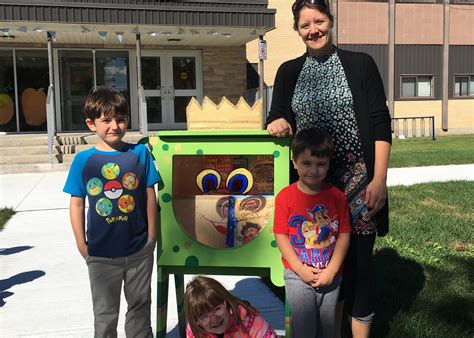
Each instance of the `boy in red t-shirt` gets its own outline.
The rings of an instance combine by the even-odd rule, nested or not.
[[[291,311],[293,337],[334,337],[336,329],[336,309],[341,281],[341,269],[350,241],[350,227],[349,208],[344,193],[324,181],[334,152],[334,146],[331,138],[327,132],[319,128],[302,129],[295,137],[291,145],[294,166],[298,173],[299,180],[280,191],[276,198],[274,225],[274,232],[277,245],[282,254],[282,260],[285,267],[284,277],[286,294]]]

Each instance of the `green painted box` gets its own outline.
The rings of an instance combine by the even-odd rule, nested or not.
[[[159,188],[158,199],[161,208],[157,266],[158,272],[158,326],[162,331],[166,321],[168,274],[175,274],[179,308],[182,303],[182,274],[224,274],[269,276],[274,284],[280,286],[284,284],[281,256],[275,242],[273,232],[274,196],[289,183],[289,165],[290,159],[289,138],[273,138],[264,130],[251,131],[163,131],[148,139],[154,158],[163,181]]]

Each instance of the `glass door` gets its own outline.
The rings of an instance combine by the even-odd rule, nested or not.
[[[83,109],[85,99],[93,85],[94,81],[93,68],[93,55],[91,51],[67,50],[59,50],[60,81],[61,99],[62,130],[72,131],[79,130],[86,130],[85,117]]]
[[[88,130],[85,121],[85,116],[83,112],[83,108],[85,100],[91,89],[95,86],[99,86],[103,85],[113,88],[122,93],[129,103],[130,101],[130,92],[129,51],[99,50],[58,50],[57,61],[58,59],[58,69],[56,77],[56,81],[60,83],[60,95],[58,99],[59,109],[61,113],[60,130],[65,131],[77,131]]]
[[[164,104],[162,97],[162,82],[163,82],[161,69],[162,63],[162,57],[154,53],[142,52],[141,64],[142,70],[142,85],[144,89],[144,93],[146,98],[147,108],[147,113],[148,129],[155,130],[166,129],[165,123],[163,118]]]
[[[168,95],[170,99],[170,129],[186,129],[186,108],[192,97],[197,97],[200,101],[202,98],[199,89],[202,91],[202,86],[197,86],[203,81],[198,81],[197,76],[198,78],[197,66],[199,58],[195,55],[186,55],[170,53],[170,61],[172,65],[169,69],[173,72],[170,76],[170,85],[168,89]]]
[[[186,129],[186,108],[192,97],[196,97],[198,100],[202,100],[202,76],[201,53],[198,51],[179,51],[157,52],[146,51],[142,53],[142,82],[147,102],[147,108],[148,128],[151,130],[161,130]]]

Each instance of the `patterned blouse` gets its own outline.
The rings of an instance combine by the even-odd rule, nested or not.
[[[336,51],[331,54],[319,57],[308,56],[299,75],[292,100],[292,108],[295,113],[297,131],[312,127],[318,127],[326,130],[332,136],[335,146],[335,154],[327,180],[346,193],[351,212],[352,233],[367,235],[376,233],[376,222],[368,214],[368,210],[364,203],[366,188],[369,182],[366,166],[363,157],[359,132],[354,112],[352,94],[349,88],[345,73]]]

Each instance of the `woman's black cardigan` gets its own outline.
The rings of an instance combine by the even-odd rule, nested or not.
[[[362,149],[368,173],[369,179],[372,180],[374,172],[375,148],[375,141],[385,141],[391,143],[391,120],[387,106],[383,83],[374,60],[367,54],[336,49],[347,79],[353,98],[354,111],[362,144]],[[298,77],[308,54],[283,63],[278,69],[274,83],[271,108],[267,120],[267,124],[279,118],[285,118],[291,125],[294,131],[296,130],[295,115],[291,107],[291,102]],[[386,205],[376,214],[378,236],[384,236],[388,231],[388,199]]]

